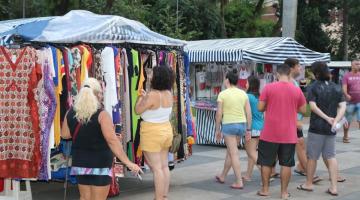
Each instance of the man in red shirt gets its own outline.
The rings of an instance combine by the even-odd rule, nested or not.
[[[283,64],[277,67],[278,82],[272,83],[265,86],[260,96],[258,107],[259,111],[266,112],[265,116],[264,127],[260,135],[260,139],[258,147],[258,159],[257,163],[261,166],[262,188],[257,194],[261,196],[269,196],[269,184],[271,169],[276,164],[276,158],[278,157],[281,168],[281,198],[288,198],[289,194],[287,190],[288,185],[291,175],[291,169],[295,164],[294,156],[295,152],[295,146],[298,140],[297,137],[297,129],[296,125],[297,119],[297,113],[306,114],[306,100],[300,88],[295,86],[290,80],[290,66]]]
[[[351,63],[351,71],[345,74],[342,81],[343,92],[344,92],[347,102],[346,115],[345,115],[347,120],[349,124],[346,123],[344,126],[344,131],[343,142],[345,143],[349,143],[349,134],[348,136],[349,126],[352,121],[354,113],[355,114],[360,128],[360,59],[354,59]]]

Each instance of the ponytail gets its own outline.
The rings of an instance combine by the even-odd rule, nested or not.
[[[90,119],[93,114],[99,109],[101,105],[98,98],[95,94],[94,92],[101,92],[101,87],[99,83],[96,79],[90,78],[86,80],[85,80],[83,86],[75,98],[74,106],[75,116],[78,121],[82,123],[88,123]]]

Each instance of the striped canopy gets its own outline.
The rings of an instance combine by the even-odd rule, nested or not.
[[[152,31],[143,24],[137,21],[131,20],[123,17],[110,15],[98,15],[88,11],[80,10],[74,10],[63,16],[56,17],[40,18],[25,19],[2,21],[0,23],[0,36],[5,37],[8,35],[17,34],[29,41],[60,43],[74,43],[78,42],[97,43],[125,43],[123,42],[133,43],[159,45],[180,46],[186,45],[186,42],[181,40],[171,38]]]
[[[299,59],[301,64],[310,64],[316,61],[321,61],[330,62],[330,53],[320,53],[308,49],[291,38],[279,37],[270,37],[268,38],[250,38],[228,39],[207,40],[189,41],[184,50],[189,52],[190,62],[195,63],[220,62],[239,62],[243,60],[250,60],[259,63],[279,64],[283,63],[285,59],[290,57]]]

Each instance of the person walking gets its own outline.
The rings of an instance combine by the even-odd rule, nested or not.
[[[312,70],[316,78],[316,80],[309,89],[307,96],[310,105],[311,111],[310,125],[309,129],[307,147],[307,154],[308,160],[306,170],[307,168],[307,179],[305,183],[296,187],[300,190],[309,191],[313,191],[313,177],[316,169],[317,161],[321,154],[327,165],[331,183],[330,187],[326,192],[334,197],[338,195],[337,187],[338,165],[335,157],[336,125],[344,115],[346,108],[345,98],[343,93],[341,87],[330,81],[330,75],[326,63],[322,62],[316,62],[312,64]]]
[[[138,98],[135,107],[136,114],[140,115],[143,120],[140,125],[140,147],[144,153],[145,159],[151,170],[153,172],[155,189],[155,200],[166,200],[168,195],[170,182],[170,173],[168,165],[168,155],[169,149],[172,144],[173,134],[172,126],[169,120],[172,111],[173,101],[173,97],[171,90],[174,84],[175,76],[173,70],[167,65],[153,67],[151,83],[151,90],[148,92],[142,91],[142,94]]]
[[[221,92],[218,96],[217,102],[218,102],[216,117],[216,137],[217,141],[220,141],[223,135],[227,149],[224,167],[220,175],[216,175],[216,179],[219,183],[223,183],[231,167],[234,171],[236,178],[235,182],[230,187],[234,189],[243,189],[244,184],[243,183],[241,173],[239,156],[238,145],[241,137],[245,135],[246,137],[246,141],[250,140],[251,134],[252,118],[251,113],[251,109],[248,97],[246,93],[238,88],[236,86],[238,79],[237,70],[233,68],[233,71],[227,72],[225,81],[224,82],[226,89]],[[221,129],[219,128],[221,123]]]
[[[350,125],[352,121],[353,115],[356,115],[356,120],[357,120],[359,124],[359,129],[360,127],[360,59],[354,59],[351,63],[351,71],[345,74],[342,81],[342,86],[347,102],[347,106],[346,113],[345,115],[348,122],[349,123],[345,123],[343,127],[344,131],[343,142],[346,143],[350,143],[349,137],[349,133],[348,133]]]
[[[248,164],[246,173],[244,177],[242,178],[246,181],[251,181],[253,170],[254,167],[257,161],[258,154],[257,149],[261,130],[263,129],[264,122],[264,118],[263,113],[259,111],[257,107],[259,99],[260,93],[260,81],[257,77],[253,76],[249,76],[248,79],[247,93],[249,101],[251,108],[252,121],[251,134],[251,139],[245,143],[245,148],[247,153],[248,159]]]
[[[104,200],[108,197],[112,174],[111,169],[114,155],[118,158],[135,174],[142,173],[140,167],[130,161],[124,151],[121,143],[116,136],[112,120],[109,114],[102,108],[101,104],[103,100],[103,92],[99,82],[93,78],[87,78],[84,82],[82,87],[75,98],[74,106],[66,114],[61,131],[61,135],[63,139],[68,139],[72,138],[72,166],[70,174],[76,176],[81,200]]]
[[[290,195],[288,192],[288,184],[291,177],[291,169],[295,164],[294,156],[295,152],[295,146],[297,142],[297,130],[296,125],[298,112],[305,114],[306,110],[306,100],[301,90],[290,81],[290,68],[287,64],[282,64],[277,67],[277,75],[279,81],[266,85],[260,95],[258,107],[259,111],[266,112],[265,115],[264,127],[261,133],[258,148],[258,158],[257,162],[261,167],[262,186],[261,190],[257,192],[257,195],[262,196],[269,196],[269,181],[272,169],[276,162],[277,156],[281,167],[280,175],[281,183],[281,199],[288,199]]]

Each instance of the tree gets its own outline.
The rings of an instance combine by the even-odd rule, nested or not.
[[[331,47],[330,44],[330,39],[328,34],[322,29],[322,24],[330,24],[330,19],[329,10],[333,8],[334,4],[328,1],[324,0],[309,0],[308,4],[304,1],[299,1],[298,6],[298,11],[297,24],[298,24],[295,37],[297,41],[298,41],[305,46],[310,49],[321,52],[330,52]]]
[[[262,37],[271,36],[272,31],[274,27],[275,23],[271,21],[262,20],[261,18],[263,1],[256,2],[256,4],[251,1],[241,0],[234,0],[229,3],[226,8],[225,12],[225,16],[226,26],[228,37]]]

